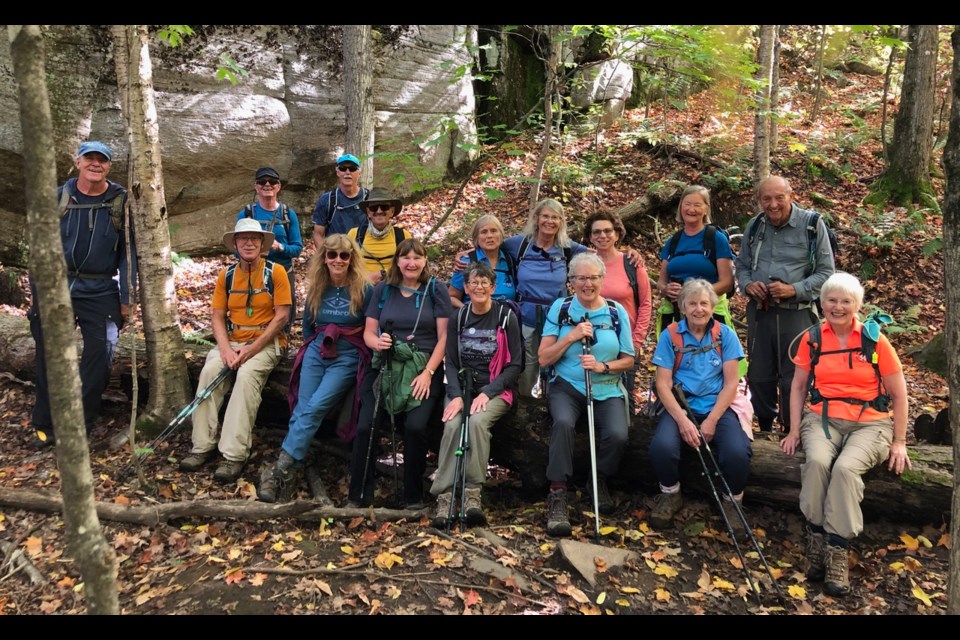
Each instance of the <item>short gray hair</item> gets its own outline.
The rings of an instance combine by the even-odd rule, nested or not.
[[[484,214],[477,219],[471,230],[471,238],[474,245],[476,247],[478,241],[480,229],[492,223],[499,231],[501,236],[501,244],[505,236],[505,233],[502,224],[496,216],[491,214]]]
[[[692,185],[685,188],[680,197],[675,218],[677,222],[683,222],[681,211],[683,201],[688,196],[694,194],[700,195],[704,201],[707,207],[707,212],[704,219],[704,223],[711,223],[711,199],[709,189],[700,185]]]
[[[600,276],[606,276],[606,271],[605,266],[601,258],[594,253],[590,252],[581,252],[573,257],[570,261],[567,272],[568,274],[568,279],[578,267],[584,264],[592,265],[598,267]]]
[[[713,288],[713,285],[703,278],[688,279],[682,286],[681,290],[678,296],[678,306],[681,312],[684,313],[685,304],[686,300],[692,296],[707,293],[711,306],[715,307],[719,299]]]
[[[862,307],[864,296],[864,288],[858,279],[851,274],[844,272],[835,272],[821,285],[820,298],[821,304],[824,302],[827,295],[832,292],[838,292],[849,295],[854,299],[857,305],[857,312]]]

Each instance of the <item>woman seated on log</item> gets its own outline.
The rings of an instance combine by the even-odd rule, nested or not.
[[[875,313],[863,323],[857,318],[863,303],[864,289],[856,277],[839,271],[828,278],[821,288],[820,299],[825,321],[801,334],[791,392],[791,429],[779,445],[790,456],[802,445],[806,457],[801,469],[800,509],[807,520],[807,578],[814,581],[824,580],[824,591],[831,596],[843,596],[851,592],[848,571],[848,543],[863,531],[863,517],[860,505],[864,488],[862,475],[887,459],[888,469],[898,474],[911,467],[906,448],[908,409],[907,387],[899,358],[886,337],[880,334],[880,325],[890,321],[890,317]],[[804,404],[809,389],[810,401]]]
[[[303,344],[297,354],[292,371],[289,396],[291,414],[288,431],[276,462],[262,473],[258,493],[259,499],[266,502],[287,501],[296,489],[311,442],[322,422],[331,410],[340,407],[348,391],[354,390],[350,397],[352,408],[350,422],[337,430],[346,442],[353,438],[359,411],[359,384],[370,362],[371,352],[363,340],[364,311],[374,289],[367,279],[359,249],[355,242],[343,234],[333,234],[325,237],[319,251],[311,258],[308,275],[308,289],[303,312]]]
[[[710,282],[698,278],[685,281],[678,293],[677,303],[684,316],[679,322],[672,323],[660,334],[652,362],[657,366],[656,383],[657,397],[664,407],[648,450],[661,490],[650,516],[651,525],[660,528],[668,526],[683,506],[679,473],[682,443],[699,449],[702,437],[708,443],[735,500],[741,501],[750,469],[752,432],[749,424],[744,426],[732,405],[737,395],[738,367],[744,353],[737,334],[727,325],[716,320],[714,314],[718,296]],[[738,533],[744,531],[736,509],[730,502],[731,496],[727,494],[722,502],[728,520]],[[680,384],[697,424],[688,416],[673,393],[674,384]]]
[[[450,518],[459,514],[468,526],[486,523],[481,501],[481,488],[485,480],[490,451],[491,429],[517,399],[516,383],[521,371],[523,347],[519,319],[509,306],[491,298],[497,283],[497,275],[489,265],[473,262],[464,272],[465,288],[469,295],[469,302],[452,314],[448,328],[445,364],[448,402],[442,416],[445,424],[438,456],[438,467],[431,491],[437,498],[436,514],[432,522],[435,527],[444,527],[450,524]],[[462,451],[463,427],[468,427],[466,451]]]

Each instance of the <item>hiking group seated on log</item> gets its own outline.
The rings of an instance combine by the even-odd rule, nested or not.
[[[657,373],[648,388],[648,415],[657,419],[649,453],[661,491],[649,519],[654,527],[668,529],[681,508],[679,461],[684,451],[699,456],[719,514],[731,534],[751,536],[743,503],[755,432],[782,431],[785,455],[806,449],[801,509],[809,524],[811,579],[825,579],[830,595],[849,593],[845,548],[861,529],[862,474],[886,460],[896,474],[910,468],[905,441],[908,399],[899,358],[880,331],[883,317],[860,321],[864,289],[852,275],[835,273],[830,237],[819,214],[798,207],[788,180],[774,175],[758,184],[758,212],[745,227],[738,253],[726,233],[712,226],[710,192],[690,185],[679,198],[676,219],[681,226],[660,249],[655,306],[643,258],[652,248],[633,249],[619,214],[603,207],[588,213],[580,244],[570,238],[568,215],[558,200],[544,198],[532,209],[522,232],[509,236],[495,214],[480,215],[471,231],[472,248],[457,254],[449,279],[434,271],[425,244],[395,223],[404,203],[382,188],[362,189],[359,158],[343,153],[337,160],[337,188],[321,195],[312,216],[314,252],[307,263],[302,304],[295,297],[294,265],[304,248],[297,213],[276,199],[283,184],[279,172],[264,166],[255,173],[256,202],[227,223],[223,243],[236,262],[219,272],[209,311],[215,342],[199,377],[190,448],[179,461],[180,471],[199,472],[220,452],[215,480],[234,484],[245,470],[254,437],[253,424],[270,373],[287,354],[294,318],[302,318],[302,337],[289,379],[289,428],[275,459],[257,471],[259,500],[284,503],[297,495],[320,423],[333,419],[339,438],[352,446],[347,497],[349,508],[390,505],[423,512],[428,479],[435,527],[486,523],[482,499],[494,439],[521,402],[547,407],[550,414],[549,459],[538,473],[549,486],[543,518],[547,534],[566,537],[574,532],[567,505],[575,478],[575,433],[585,430],[590,458],[585,511],[600,534],[600,517],[618,509],[616,476],[634,423],[637,375],[653,365]],[[105,144],[89,140],[77,151],[78,178],[63,187],[61,228],[76,319],[90,344],[95,342],[88,315],[99,315],[108,360],[127,314],[126,260],[77,225],[78,208],[111,238],[121,230],[108,223],[124,190],[106,181],[112,154]],[[82,372],[88,422],[95,416],[105,377],[102,352],[85,348]],[[45,384],[39,383],[33,423],[41,447],[55,442]],[[738,294],[745,299],[748,349],[741,344],[731,306]],[[31,321],[37,343],[37,373],[42,379],[43,353],[35,293]],[[431,435],[439,435],[436,474],[427,479]],[[650,324],[656,325],[652,358],[644,350]],[[377,471],[389,442],[391,472]],[[94,253],[99,267],[91,274],[86,261]],[[852,449],[860,438],[873,444]],[[218,415],[230,392],[223,420]]]

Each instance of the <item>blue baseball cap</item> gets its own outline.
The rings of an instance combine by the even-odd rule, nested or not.
[[[359,168],[360,166],[360,162],[354,155],[348,154],[343,154],[337,159],[336,163],[339,167],[339,165],[348,162],[353,164]]]
[[[90,140],[83,142],[78,149],[76,156],[78,158],[87,154],[96,152],[102,154],[108,161],[112,161],[112,153],[109,147],[103,142]]]

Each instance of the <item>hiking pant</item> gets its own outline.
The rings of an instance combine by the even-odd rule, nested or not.
[[[565,380],[558,377],[551,383],[548,397],[552,424],[546,477],[552,482],[567,482],[573,472],[573,460],[575,428],[579,420],[587,411],[587,398]],[[628,439],[628,428],[626,412],[624,406],[625,398],[617,397],[604,400],[594,400],[594,423],[597,436],[596,451],[598,477],[607,478],[616,473]]]
[[[311,441],[328,413],[342,405],[345,400],[351,401],[353,396],[346,397],[347,392],[353,389],[359,363],[359,352],[355,349],[340,349],[336,359],[323,359],[320,354],[322,340],[314,340],[307,348],[301,363],[300,382],[297,403],[292,411],[287,434],[281,447],[295,460],[302,461],[307,457]]]
[[[391,418],[381,403],[376,417],[374,413],[374,382],[377,378],[378,371],[370,367],[361,386],[361,404],[356,436],[353,445],[348,500],[359,502],[362,491],[365,504],[372,499],[374,487],[374,464],[378,456],[380,436],[390,433]],[[423,478],[426,468],[426,456],[428,448],[428,431],[431,416],[437,404],[445,396],[443,375],[433,375],[429,396],[421,402],[419,406],[403,413],[403,503],[408,504],[422,503],[423,498]],[[363,478],[365,467],[367,471],[366,484]],[[368,449],[370,453],[369,466],[367,460]],[[401,416],[394,416],[392,420],[397,421]],[[373,448],[369,447],[373,436]]]
[[[718,421],[714,436],[708,444],[723,476],[730,488],[732,494],[736,495],[742,492],[748,479],[752,454],[751,442],[741,425],[738,417],[732,409],[728,408]],[[649,456],[659,483],[665,487],[672,487],[680,481],[679,471],[682,449],[686,446],[681,437],[678,425],[674,419],[668,412],[664,411],[660,417],[653,437],[649,446]],[[703,450],[704,457],[709,469],[713,471],[708,454]],[[708,415],[694,415],[698,423],[702,422]],[[723,493],[722,484],[716,484],[719,495]]]
[[[491,429],[502,416],[506,414],[511,406],[498,395],[488,402],[486,410],[469,416],[468,447],[464,464],[467,488],[481,487],[485,480],[490,451]],[[463,412],[459,412],[445,423],[438,458],[438,467],[430,493],[435,496],[450,491],[456,479],[455,474],[457,459],[456,452],[460,446],[463,416]],[[465,406],[463,410],[469,412],[469,406]]]
[[[71,298],[75,323],[80,327],[83,344],[83,350],[79,365],[85,425],[88,433],[100,412],[102,395],[108,385],[113,356],[123,322],[120,311],[119,294],[87,298]],[[36,399],[32,414],[33,427],[49,433],[53,426],[50,406],[45,355],[45,348],[39,316],[39,303],[35,294],[33,305],[28,313],[31,331],[36,344],[35,360],[36,368]]]
[[[791,344],[794,338],[817,322],[817,317],[811,308],[793,309],[782,306],[772,306],[766,311],[760,308],[752,298],[747,307],[748,329],[748,381],[755,413],[759,421],[770,420],[778,416],[778,394],[780,421],[789,432],[790,390],[795,369],[791,356],[796,354],[798,343]]]
[[[860,505],[864,491],[862,475],[888,458],[893,435],[892,419],[884,418],[867,422],[828,418],[829,440],[824,433],[821,414],[805,409],[800,427],[800,437],[806,460],[801,466],[800,509],[811,524],[822,526],[827,533],[834,534],[850,540],[863,531],[863,517]]]
[[[268,344],[265,348],[241,365],[237,371],[229,376],[215,388],[207,399],[199,404],[193,414],[192,448],[191,453],[204,454],[217,448],[218,418],[220,408],[228,391],[233,390],[225,412],[222,432],[219,439],[219,451],[227,461],[247,461],[252,443],[252,431],[266,381],[279,360],[279,355],[272,344]],[[198,381],[198,389],[206,388],[224,367],[218,348],[214,347],[209,351]],[[238,348],[244,343],[231,343],[231,347]]]
[[[531,392],[537,381],[540,371],[539,363],[537,353],[540,341],[540,332],[534,327],[523,324],[521,327],[522,335],[524,340],[525,356],[525,363],[524,368],[521,372],[518,381],[519,393],[526,397],[531,397]]]

